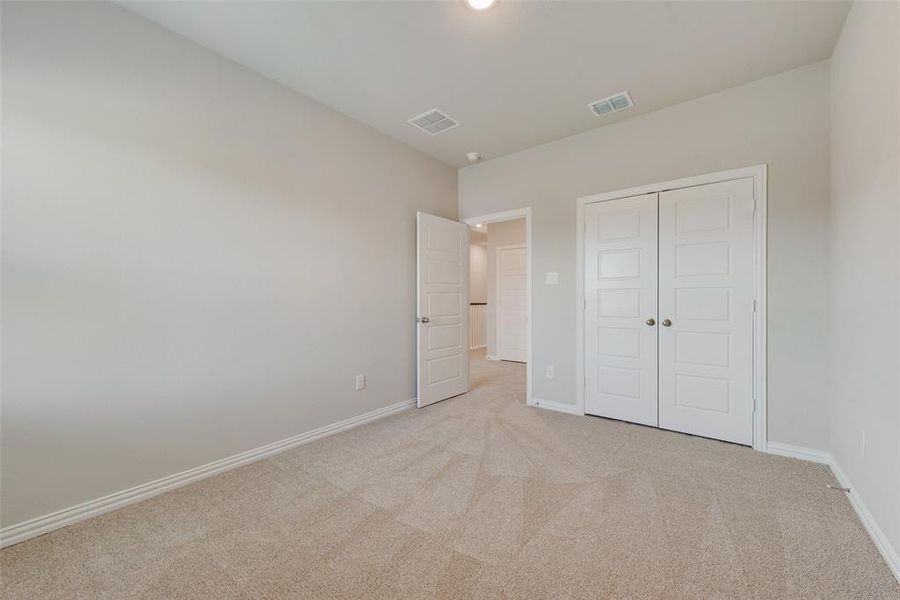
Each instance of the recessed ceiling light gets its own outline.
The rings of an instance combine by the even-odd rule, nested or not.
[[[497,0],[465,0],[466,4],[471,8],[478,11],[482,11],[486,10],[490,8],[495,4]]]
[[[478,228],[482,228],[483,226],[483,224],[476,224],[475,227]]]

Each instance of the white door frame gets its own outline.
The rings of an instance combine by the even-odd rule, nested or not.
[[[461,219],[462,224],[473,225],[481,223],[486,224],[525,218],[526,224],[526,263],[527,333],[526,391],[526,403],[530,406],[534,405],[533,398],[533,355],[532,332],[533,328],[532,309],[532,274],[533,270],[532,259],[533,254],[532,247],[532,211],[531,206],[517,209]]]
[[[765,452],[767,448],[766,410],[767,406],[767,353],[766,332],[767,328],[766,257],[767,164],[762,164],[749,167],[668,181],[577,198],[576,262],[576,414],[585,414],[584,381],[584,252],[585,208],[587,204],[612,200],[633,196],[750,177],[754,179],[754,194],[756,205],[754,217],[754,286],[756,313],[753,328],[753,394],[754,402],[752,448]]]
[[[527,259],[528,245],[527,244],[515,244],[499,246],[495,246],[495,280],[494,299],[496,304],[495,321],[496,357],[500,359],[501,320],[499,316],[499,312],[501,304],[500,281],[499,275],[500,269],[500,253],[502,250],[526,248],[526,261]],[[526,314],[526,331],[530,331],[529,325],[530,323],[530,314]],[[526,304],[530,307],[530,302]]]

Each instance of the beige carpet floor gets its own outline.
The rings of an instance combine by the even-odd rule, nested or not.
[[[471,393],[425,409],[408,411],[0,551],[3,598],[774,598],[898,599],[900,589],[842,493],[825,488],[835,481],[827,467],[763,454],[733,445],[597,418],[569,416],[524,406],[524,365],[483,361],[473,360]]]

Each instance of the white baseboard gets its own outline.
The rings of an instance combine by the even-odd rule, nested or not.
[[[176,474],[99,498],[21,523],[9,526],[0,530],[0,547],[6,547],[72,524],[103,514],[217,474],[273,455],[308,442],[340,432],[387,416],[415,406],[416,398],[397,403],[244,452]]]
[[[410,399],[354,417],[176,474],[5,528],[0,531],[0,547],[5,547],[160,494],[231,469],[256,461],[311,441],[373,421],[415,406],[416,400]],[[837,462],[827,452],[769,441],[766,452],[828,465],[841,486],[852,490],[847,495],[858,517],[896,578],[900,582],[900,557]],[[546,400],[534,399],[532,404],[537,407],[569,414],[579,414],[575,406]]]
[[[572,404],[566,404],[553,401],[539,399],[534,397],[531,404],[536,407],[563,413],[583,416],[577,410],[576,406]]]
[[[818,463],[831,465],[832,461],[831,455],[825,452],[817,450],[775,442],[767,442],[766,447],[766,452],[769,453]]]
[[[500,360],[498,356],[496,355],[486,355],[486,358],[487,360],[498,361]]]
[[[900,583],[900,556],[876,521],[859,494],[840,466],[831,454],[821,451],[774,442],[768,442],[766,451],[770,453],[828,465],[841,487],[849,488],[850,492],[846,494],[859,519],[878,549],[896,579]]]
[[[857,515],[899,583],[900,581],[900,556],[874,518],[866,506],[861,497],[837,462],[832,459],[830,467],[840,485],[851,490],[847,495]]]

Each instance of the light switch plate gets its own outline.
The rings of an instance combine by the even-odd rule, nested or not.
[[[364,389],[366,384],[365,383],[365,374],[357,374],[355,382],[357,392],[358,391]]]
[[[559,282],[559,276],[558,272],[545,272],[545,285],[557,285]]]

